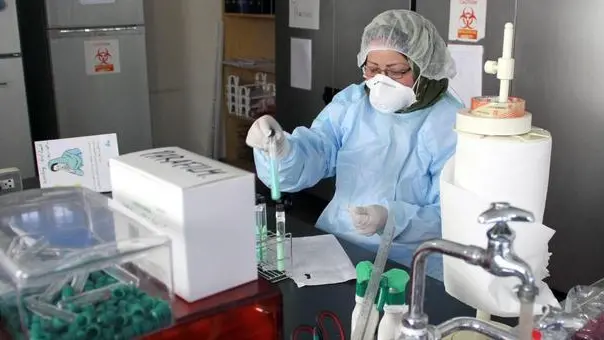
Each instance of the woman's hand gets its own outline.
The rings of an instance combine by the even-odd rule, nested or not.
[[[372,205],[368,206],[363,206],[350,208],[349,210],[355,229],[361,234],[367,236],[371,236],[383,230],[386,224],[388,216],[388,210],[384,207],[380,205]]]
[[[271,115],[264,115],[256,120],[249,129],[246,140],[246,144],[251,147],[267,152],[268,152],[269,142],[269,137],[273,134],[276,142],[276,153],[278,158],[285,158],[289,152],[289,144],[281,127],[277,121]]]

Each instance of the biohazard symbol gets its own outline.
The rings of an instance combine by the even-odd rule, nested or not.
[[[476,16],[473,8],[466,7],[462,12],[460,19],[462,25],[461,29],[474,29],[475,27],[476,22],[477,18]]]
[[[111,55],[108,49],[106,48],[99,48],[95,57],[97,58],[101,65],[102,64],[109,64],[109,61],[111,57]]]
[[[115,72],[115,65],[111,62],[112,56],[107,48],[99,48],[95,56],[97,62],[94,67],[96,73],[109,72]]]

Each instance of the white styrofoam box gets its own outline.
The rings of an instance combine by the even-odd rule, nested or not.
[[[144,219],[153,223],[160,230],[172,238],[174,282],[175,292],[186,301],[191,302],[257,279],[257,265],[255,251],[255,178],[254,174],[193,153],[177,147],[165,147],[127,154],[110,160],[110,173],[114,199]]]

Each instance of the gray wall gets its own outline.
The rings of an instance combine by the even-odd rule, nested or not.
[[[527,100],[527,109],[534,114],[534,125],[550,130],[554,139],[549,190],[544,223],[557,230],[550,247],[553,253],[550,264],[552,288],[565,291],[577,284],[586,284],[604,277],[604,209],[599,208],[604,199],[604,185],[598,174],[604,174],[604,98],[601,94],[604,84],[604,72],[599,67],[599,60],[604,52],[604,42],[599,33],[604,30],[604,2],[598,0],[556,1],[554,5],[548,0],[518,0],[515,55],[517,64],[516,79],[512,85],[512,93]],[[362,30],[371,18],[382,10],[401,7],[407,1],[362,1],[322,0],[321,31],[300,30],[288,28],[288,1],[277,2],[277,46],[283,46],[277,50],[279,121],[290,131],[298,125],[309,125],[324,105],[321,98],[324,86],[343,87],[361,79],[355,60]],[[289,85],[289,37],[313,38],[313,91],[293,90]],[[480,42],[485,48],[485,59],[495,59],[501,55],[503,27],[506,22],[514,21],[516,0],[499,0],[488,2],[486,39]],[[448,37],[449,0],[417,0],[417,11],[432,21],[443,36]],[[483,75],[483,93],[498,93],[498,81],[493,75]],[[330,198],[333,188],[327,184],[310,191],[323,198]]]
[[[277,94],[278,120],[286,130],[291,132],[297,126],[309,126],[325,105],[322,98],[325,87],[343,88],[351,84],[362,81],[362,75],[356,64],[356,55],[359,49],[362,31],[374,16],[387,9],[409,8],[409,1],[393,0],[322,0],[320,11],[320,30],[304,30],[289,27],[289,1],[276,1],[276,38]],[[312,89],[308,91],[290,87],[290,41],[291,37],[312,39]],[[334,179],[327,179],[308,191],[326,200],[332,199],[334,187]]]
[[[588,284],[604,276],[604,208],[604,183],[601,176],[604,172],[604,95],[604,71],[600,68],[604,47],[604,39],[600,36],[604,28],[604,1],[594,0],[556,1],[554,6],[550,0],[523,0],[519,2],[516,41],[517,77],[514,87],[514,93],[527,100],[527,109],[533,113],[535,125],[550,130],[553,136],[553,145],[550,182],[545,217],[545,223],[558,231],[551,242],[553,254],[550,264],[553,287],[564,291],[577,284]]]
[[[604,212],[599,205],[604,199],[604,185],[597,174],[604,174],[604,100],[600,90],[604,87],[604,72],[598,68],[600,56],[604,53],[604,40],[597,34],[604,29],[604,2],[596,0],[560,1],[553,4],[548,0],[518,0],[515,43],[516,77],[512,85],[512,93],[527,100],[527,109],[533,113],[533,125],[552,131],[553,145],[550,181],[544,223],[555,229],[556,233],[550,244],[553,255],[550,262],[550,286],[563,292],[577,284],[588,284],[604,276],[604,248],[601,244],[604,237]],[[501,54],[504,22],[513,21],[515,1],[511,0],[488,1],[486,39],[480,42],[485,48],[485,59],[496,60]],[[449,0],[417,0],[417,11],[435,23],[441,34],[446,37],[448,33]],[[484,74],[483,79],[483,94],[498,94],[498,80],[493,76]]]

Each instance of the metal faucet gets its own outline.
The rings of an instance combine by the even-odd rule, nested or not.
[[[514,231],[508,226],[508,222],[534,222],[534,215],[527,211],[513,207],[508,203],[492,203],[490,208],[478,217],[478,222],[482,224],[494,224],[487,232],[488,244],[486,249],[475,246],[465,245],[442,239],[429,240],[421,244],[416,251],[413,258],[412,273],[413,273],[409,311],[404,317],[401,339],[431,340],[446,336],[456,331],[463,330],[471,330],[496,339],[506,340],[517,339],[516,335],[491,324],[483,322],[474,318],[455,318],[435,327],[428,324],[428,317],[424,312],[425,277],[427,259],[430,254],[439,253],[461,259],[469,264],[479,266],[495,276],[506,277],[512,276],[520,279],[521,283],[517,288],[516,293],[520,301],[528,303],[534,302],[538,289],[530,266],[513,252]]]

